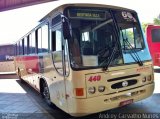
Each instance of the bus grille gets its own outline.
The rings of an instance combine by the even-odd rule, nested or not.
[[[140,76],[140,74],[135,74],[133,75],[132,75],[120,77],[107,80],[109,82],[120,80],[129,79],[127,78],[132,78]]]
[[[134,85],[138,82],[137,81],[136,79],[131,79],[133,80],[128,80],[116,83],[111,86],[112,89],[117,89],[126,87]],[[126,83],[126,85],[122,84],[125,83]]]

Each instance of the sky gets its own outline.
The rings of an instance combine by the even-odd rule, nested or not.
[[[74,0],[59,0],[61,1],[57,1],[46,3],[40,4],[27,7],[21,8],[16,9],[2,12],[0,12],[0,45],[3,44],[14,43],[24,35],[37,25],[39,20],[53,9],[58,5],[64,3],[71,3],[76,1]],[[128,8],[137,11],[141,24],[143,22],[148,23],[152,23],[154,18],[156,18],[160,13],[160,0],[80,0],[81,2],[88,3],[92,2],[93,3],[107,4],[117,6]]]

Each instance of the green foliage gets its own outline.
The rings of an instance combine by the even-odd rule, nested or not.
[[[146,32],[146,28],[149,24],[160,25],[160,19],[158,17],[153,19],[153,23],[146,23],[142,22],[142,23],[141,26],[142,24],[142,29],[145,33]]]
[[[134,43],[134,40],[133,31],[127,31],[126,35],[127,34],[128,41],[132,44]]]
[[[141,26],[142,24],[142,28],[143,32],[146,32],[146,27],[147,27],[149,23],[142,23]]]
[[[160,19],[158,18],[154,18],[154,20],[153,21],[155,25],[160,25]]]

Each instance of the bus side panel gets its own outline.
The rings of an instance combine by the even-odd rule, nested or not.
[[[15,58],[16,70],[18,74],[18,69],[20,70],[20,74],[22,79],[24,80],[32,86],[37,89],[37,85],[35,83],[36,80],[38,80],[37,76],[38,78],[37,74],[36,76],[35,74],[39,73],[39,61],[38,56],[19,56]]]
[[[26,70],[28,74],[37,73],[39,73],[39,67],[38,63],[39,65],[38,60],[38,56],[25,56],[27,57],[23,57],[22,59],[25,66]]]
[[[42,75],[40,77],[44,78],[44,79],[46,82],[49,88],[50,95],[50,99],[52,103],[53,103],[58,107],[63,110],[63,111],[68,112],[67,105],[66,95],[65,82],[64,76],[62,74],[58,73],[56,69],[55,69],[57,65],[55,64],[58,63],[58,64],[63,62],[59,61],[61,62],[54,62],[55,65],[54,67],[52,59],[52,54],[45,54],[42,56],[40,56],[39,61],[40,61],[39,66],[40,66],[39,70],[40,68],[40,73],[38,74]]]
[[[51,100],[55,105],[61,109],[66,112],[68,112],[66,96],[65,87],[64,76],[59,74],[55,69],[54,65],[53,67],[52,56],[49,54],[44,54],[40,56],[17,56],[15,59],[16,66],[17,72],[19,67],[22,78],[23,79],[28,83],[34,88],[38,91],[40,92],[40,79],[43,78],[46,82],[48,84],[50,95]]]

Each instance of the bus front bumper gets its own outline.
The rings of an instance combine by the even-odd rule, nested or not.
[[[99,96],[90,98],[82,99],[76,99],[76,110],[75,110],[69,114],[71,115],[74,116],[82,116],[107,110],[115,108],[129,104],[135,102],[139,101],[148,97],[152,95],[154,90],[154,83],[150,83],[152,84],[143,85],[145,86],[140,87],[130,90],[125,91],[112,94]]]

